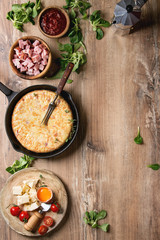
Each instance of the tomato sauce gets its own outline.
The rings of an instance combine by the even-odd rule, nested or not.
[[[56,8],[52,8],[47,10],[42,14],[41,21],[41,27],[44,32],[49,35],[55,36],[60,34],[65,30],[67,22],[65,15],[62,12],[62,11]]]

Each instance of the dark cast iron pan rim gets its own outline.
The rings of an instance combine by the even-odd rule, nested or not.
[[[69,105],[72,111],[74,121],[73,124],[75,131],[72,137],[72,139],[67,142],[58,149],[50,152],[44,153],[38,153],[28,150],[22,146],[15,136],[12,129],[11,121],[14,108],[17,102],[26,94],[32,91],[37,90],[48,90],[53,91],[55,92],[57,88],[53,86],[49,85],[43,85],[34,85],[26,88],[18,93],[11,92],[16,96],[13,97],[9,103],[6,113],[5,118],[5,126],[8,137],[13,147],[16,151],[21,152],[27,155],[37,158],[48,158],[56,156],[62,153],[63,152],[71,145],[75,138],[77,134],[79,125],[79,117],[77,109],[74,103],[70,94],[66,91],[62,91],[61,95],[66,101]],[[9,100],[9,96],[7,96]]]

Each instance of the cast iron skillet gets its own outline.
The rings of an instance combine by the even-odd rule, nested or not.
[[[69,105],[72,111],[74,121],[73,125],[75,130],[71,139],[58,149],[54,151],[45,153],[38,153],[28,150],[22,146],[18,140],[16,138],[13,132],[11,123],[12,115],[15,106],[18,101],[26,94],[32,91],[37,90],[49,90],[55,92],[57,88],[53,86],[49,85],[36,85],[26,88],[18,93],[13,91],[8,88],[3,84],[0,81],[0,90],[7,96],[9,103],[6,113],[5,118],[5,126],[8,137],[13,147],[16,151],[21,152],[27,155],[32,156],[36,158],[49,158],[58,155],[67,149],[71,144],[74,140],[78,131],[79,123],[79,118],[77,109],[73,101],[71,96],[68,92],[64,91],[62,91],[61,95]]]

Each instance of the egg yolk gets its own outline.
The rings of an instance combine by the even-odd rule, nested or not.
[[[45,202],[51,199],[52,195],[52,194],[51,190],[46,187],[42,187],[38,190],[37,195],[38,199],[42,202]]]

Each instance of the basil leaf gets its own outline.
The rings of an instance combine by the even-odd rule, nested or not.
[[[109,228],[109,224],[106,223],[106,224],[99,225],[98,228],[99,228],[105,232],[108,232]]]
[[[160,169],[160,165],[158,164],[151,164],[153,165],[148,165],[148,167],[153,169],[154,170],[159,170]]]
[[[140,134],[140,128],[138,126],[138,134],[136,138],[134,140],[136,144],[143,144],[143,139]]]

